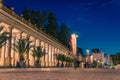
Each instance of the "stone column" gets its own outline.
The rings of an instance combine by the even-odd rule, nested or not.
[[[45,42],[43,42],[43,53],[45,51],[46,53],[45,46]],[[44,57],[44,67],[46,67],[45,58],[45,54]]]
[[[40,57],[40,68],[42,65],[42,57]],[[39,45],[42,49],[41,43],[41,40],[39,40]]]
[[[11,54],[12,59],[11,63],[12,61],[12,66],[14,66],[15,68],[17,61],[19,61],[19,55],[14,49],[13,51],[15,41],[19,39],[20,39],[20,35],[23,33],[17,29],[13,28],[12,33],[12,39],[11,44],[12,42],[11,47],[12,45]]]
[[[44,67],[44,56],[43,56],[40,58],[41,62],[41,67]],[[40,45],[42,49],[42,53],[44,49],[44,46],[43,48],[44,44],[43,41],[40,41]]]
[[[41,66],[43,67],[47,66],[45,64],[45,56],[44,54],[41,58]],[[45,50],[45,42],[41,41],[42,52],[46,51]]]
[[[54,47],[52,47],[52,54],[51,52],[52,60],[52,66],[54,66]]]
[[[48,64],[48,68],[50,66],[49,63],[49,59],[50,49],[50,45],[48,45],[48,51],[47,55],[48,61],[47,59]]]
[[[55,49],[54,47],[53,56],[54,66],[55,68]]]
[[[21,30],[19,37],[19,39],[22,39],[22,36],[23,32]]]
[[[49,47],[49,66],[53,65],[52,64],[52,59],[51,56],[52,58],[51,54],[52,52],[52,48],[50,44]]]
[[[55,56],[56,52],[56,48],[55,47],[54,54],[54,67],[56,67],[56,57]]]
[[[33,52],[32,53],[33,48],[32,47],[29,51],[29,58],[28,56],[29,60],[29,66],[34,67],[34,57],[32,56]],[[34,37],[30,36],[30,42],[31,40],[30,46],[34,46],[36,42]]]
[[[4,46],[4,57],[3,62],[4,66],[10,66],[11,65],[10,61],[11,63],[11,43],[12,31],[12,27],[8,26],[10,25],[5,25],[3,32],[4,31],[10,33],[6,35],[9,37],[9,40],[7,40],[5,45]]]
[[[4,46],[6,45],[2,46],[1,51],[1,58],[2,56],[1,62],[1,66],[5,67],[5,56],[6,46]]]
[[[60,61],[58,59],[57,62],[57,67],[60,65]],[[57,47],[57,56],[59,53],[59,49]],[[58,64],[59,62],[59,65]]]
[[[4,53],[5,57],[5,67],[8,67],[9,65],[9,40],[7,40],[5,46],[5,55]]]
[[[26,54],[27,58],[26,63],[27,67],[30,67],[30,57],[29,59],[30,53],[30,48],[29,50]],[[25,37],[25,38],[29,38],[29,42],[30,40],[30,35],[26,34]],[[31,46],[30,43],[29,46]]]
[[[12,49],[11,50],[12,63],[12,66],[15,67],[16,65],[15,61],[15,57],[16,55],[14,50]],[[14,43],[15,42],[15,38],[17,37],[12,37],[12,48],[14,48],[13,42]]]
[[[8,41],[8,54],[7,52],[8,56],[8,64],[10,68],[11,66],[11,45],[12,37],[12,33],[13,27],[9,27],[9,32],[8,30],[9,34],[9,38],[10,38]]]
[[[48,44],[45,44],[45,48],[46,52],[45,57],[46,67],[48,67],[48,58],[49,60],[48,56],[49,58],[48,53]]]

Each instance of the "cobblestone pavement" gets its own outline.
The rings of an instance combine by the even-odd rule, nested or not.
[[[0,69],[0,80],[120,80],[120,70],[110,69],[85,69],[79,68],[75,70],[76,69],[70,68],[27,68],[21,69],[13,68],[11,69]]]

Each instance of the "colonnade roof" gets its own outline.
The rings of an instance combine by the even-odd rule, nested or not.
[[[27,21],[22,17],[18,15],[14,12],[13,8],[10,9],[5,6],[1,3],[0,4],[0,13],[1,15],[0,16],[4,16],[2,17],[7,19],[0,19],[0,21],[6,22],[8,24],[14,27],[14,26],[19,29],[27,33],[28,34],[32,35],[32,36],[37,37],[37,35],[39,35],[45,39],[47,39],[50,44],[52,43],[56,44],[56,48],[58,46],[62,49],[69,51],[69,49],[62,44],[55,38],[48,34],[47,34],[41,30],[39,30],[33,25],[29,22]],[[24,26],[24,29],[20,28]],[[32,33],[36,33],[33,35]],[[27,31],[25,30],[30,29]],[[5,21],[8,20],[10,21]],[[32,32],[31,34],[31,30]]]

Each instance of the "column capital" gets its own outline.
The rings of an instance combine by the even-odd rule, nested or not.
[[[14,28],[15,27],[10,26],[8,27],[10,30]]]
[[[1,9],[3,5],[1,1],[0,3],[0,7]]]

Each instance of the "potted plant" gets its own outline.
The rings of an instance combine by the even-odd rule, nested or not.
[[[34,57],[34,62],[35,60],[34,65],[34,66],[38,68],[38,66],[39,68],[41,63],[40,62],[40,58],[44,55],[46,54],[45,49],[42,51],[42,47],[38,46],[37,46],[33,48],[32,52],[33,52],[32,56]]]
[[[6,35],[10,34],[7,32],[3,32],[3,27],[1,25],[0,30],[0,48],[4,45],[6,44],[6,40],[10,39],[8,38],[10,37]]]
[[[28,53],[31,47],[30,45],[31,41],[29,41],[29,37],[27,37],[23,39],[19,38],[21,39],[16,39],[14,44],[13,42],[13,46],[14,45],[13,49],[18,53],[19,57],[19,65],[21,68],[25,67],[25,62],[26,62],[24,58],[24,55]]]

